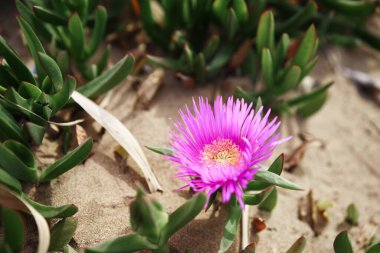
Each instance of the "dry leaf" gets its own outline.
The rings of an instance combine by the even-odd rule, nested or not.
[[[244,61],[246,57],[251,49],[252,44],[252,40],[250,39],[246,39],[240,46],[234,54],[231,59],[228,67],[234,69],[240,66]]]
[[[328,222],[328,217],[327,210],[328,206],[325,207],[327,208],[321,208],[321,204],[318,208],[317,202],[319,201],[315,201],[313,197],[313,193],[311,189],[307,195],[307,196],[303,197],[300,199],[298,209],[298,213],[299,219],[308,223],[314,232],[315,236],[316,236],[320,235],[323,230],[326,226]]]
[[[320,146],[324,146],[323,145],[322,141],[315,139],[308,140],[305,136],[301,135],[299,136],[302,142],[299,146],[292,151],[290,155],[285,156],[285,160],[283,169],[286,171],[291,172],[299,166],[303,159],[304,155],[306,151],[310,146],[312,144],[319,144]]]
[[[192,77],[185,75],[184,74],[180,72],[176,72],[175,76],[181,83],[185,88],[194,88],[195,86],[195,81]]]
[[[79,125],[75,125],[75,128],[73,132],[73,137],[76,144],[76,146],[78,146],[85,142],[89,137],[86,131],[83,127]]]
[[[161,191],[163,190],[159,183],[151,168],[141,147],[138,142],[129,130],[115,117],[110,113],[99,106],[78,92],[74,91],[72,95],[72,99],[77,103],[92,117],[109,132],[109,133],[130,155],[141,169],[147,181],[150,192]]]
[[[253,221],[252,222],[252,227],[253,233],[258,233],[266,229],[266,227],[267,227],[265,222],[262,218],[258,217],[254,217]]]
[[[5,206],[11,209],[24,212],[26,213],[30,213],[33,217],[35,221],[37,227],[38,233],[38,244],[37,253],[47,253],[49,248],[50,240],[50,234],[48,225],[45,219],[30,205],[25,201],[5,187],[0,184],[0,205]]]
[[[157,68],[159,69],[154,70],[142,83],[138,90],[137,94],[139,102],[144,106],[150,105],[149,104],[154,97],[158,90],[162,85],[163,84],[164,70],[161,68]]]

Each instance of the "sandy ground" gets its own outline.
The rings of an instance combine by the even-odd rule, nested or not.
[[[355,86],[339,73],[331,69],[331,59],[340,64],[365,71],[375,76],[380,76],[380,54],[367,49],[345,50],[332,48],[323,52],[319,63],[313,75],[323,82],[334,80],[335,83],[329,92],[329,99],[321,111],[299,128],[295,122],[291,122],[293,135],[302,130],[325,142],[325,148],[309,148],[300,167],[292,173],[285,172],[283,176],[301,185],[306,191],[298,192],[280,190],[277,206],[270,215],[252,208],[250,215],[264,218],[268,226],[266,230],[251,236],[251,241],[258,242],[258,253],[283,252],[301,235],[305,235],[308,241],[305,253],[333,252],[332,242],[342,228],[347,227],[358,253],[363,251],[356,246],[374,234],[380,235],[380,171],[377,165],[380,161],[380,131],[379,106],[359,94]],[[129,205],[134,198],[136,186],[146,185],[136,165],[131,160],[127,163],[116,160],[113,154],[113,150],[117,143],[106,133],[96,144],[93,155],[84,163],[52,182],[50,186],[43,186],[37,192],[38,199],[53,205],[72,203],[79,207],[79,211],[76,215],[78,226],[74,239],[76,246],[80,249],[123,235],[132,233],[129,223]],[[174,119],[178,117],[177,110],[191,101],[191,97],[200,95],[212,98],[214,91],[212,86],[190,90],[182,87],[168,75],[163,86],[148,108],[131,110],[135,96],[135,92],[126,81],[107,108],[127,126],[143,146],[168,146],[168,131]],[[170,243],[173,252],[185,252],[188,248],[195,252],[217,252],[223,229],[226,211],[222,209],[216,213],[208,212],[200,215],[172,238]],[[154,194],[166,207],[169,212],[173,211],[189,198],[188,192],[175,192],[182,184],[173,176],[176,170],[173,165],[162,157],[146,150],[147,157],[165,192]],[[316,199],[328,199],[334,202],[333,208],[329,209],[330,221],[320,236],[316,237],[308,224],[298,219],[297,211],[299,199],[307,194],[309,189],[313,190]],[[360,226],[350,228],[343,223],[347,206],[354,201],[360,211]],[[19,36],[6,28],[1,32],[11,39],[11,44],[20,47]],[[278,149],[277,154],[283,152],[288,153],[299,144],[296,138],[291,142]],[[239,252],[239,237],[230,252]],[[58,146],[50,146],[49,152],[54,153]],[[289,132],[285,126],[284,131]]]

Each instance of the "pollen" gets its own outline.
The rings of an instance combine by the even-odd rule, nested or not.
[[[215,140],[210,144],[205,145],[202,152],[201,156],[203,161],[208,165],[214,165],[218,163],[224,166],[226,165],[233,166],[237,165],[241,159],[241,152],[238,146],[231,141],[233,140],[227,139],[219,139]]]

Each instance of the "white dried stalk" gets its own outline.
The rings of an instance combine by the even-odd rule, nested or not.
[[[138,142],[132,134],[117,118],[107,111],[96,104],[92,101],[81,94],[75,91],[72,95],[72,99],[78,104],[93,118],[108,131],[111,136],[127,151],[141,169],[147,181],[149,189],[152,193],[159,190],[162,191],[162,188],[159,183],[151,168],[141,147]]]

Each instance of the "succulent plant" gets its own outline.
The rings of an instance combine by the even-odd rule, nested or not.
[[[172,235],[188,223],[198,215],[203,208],[206,201],[206,196],[201,194],[196,195],[181,206],[175,211],[169,215],[161,204],[156,200],[146,195],[141,189],[137,191],[137,195],[135,201],[131,204],[130,209],[131,214],[130,219],[135,234],[120,237],[90,248],[85,251],[88,253],[99,253],[103,252],[112,253],[119,253],[135,252],[140,250],[149,249],[155,252],[169,252],[169,248],[168,241]]]
[[[262,14],[259,21],[256,38],[257,51],[260,59],[260,67],[263,84],[263,88],[255,92],[249,93],[239,88],[236,91],[236,96],[244,98],[249,101],[256,101],[259,97],[264,104],[268,104],[276,110],[282,113],[286,113],[290,112],[292,107],[295,107],[298,114],[305,118],[311,115],[320,109],[326,100],[327,94],[327,90],[332,84],[323,85],[325,86],[313,90],[308,93],[302,94],[286,100],[283,99],[284,95],[297,91],[304,77],[308,75],[316,64],[318,59],[317,52],[319,42],[316,29],[312,24],[308,29],[302,40],[291,43],[289,35],[285,33],[281,35],[281,38],[276,48],[275,43],[276,31],[273,13],[268,11]],[[315,8],[314,4],[310,4],[311,8]]]
[[[105,49],[98,58],[95,64],[92,58],[99,52],[101,46],[105,39],[105,32],[107,20],[107,12],[106,8],[100,5],[98,0],[69,0],[65,1],[59,0],[50,0],[46,1],[36,0],[27,0],[24,2],[17,0],[16,5],[21,15],[46,42],[50,43],[50,54],[55,56],[60,67],[65,74],[72,73],[79,71],[85,80],[91,80],[100,75],[106,69],[111,47],[109,46]],[[73,65],[77,69],[72,69]]]

